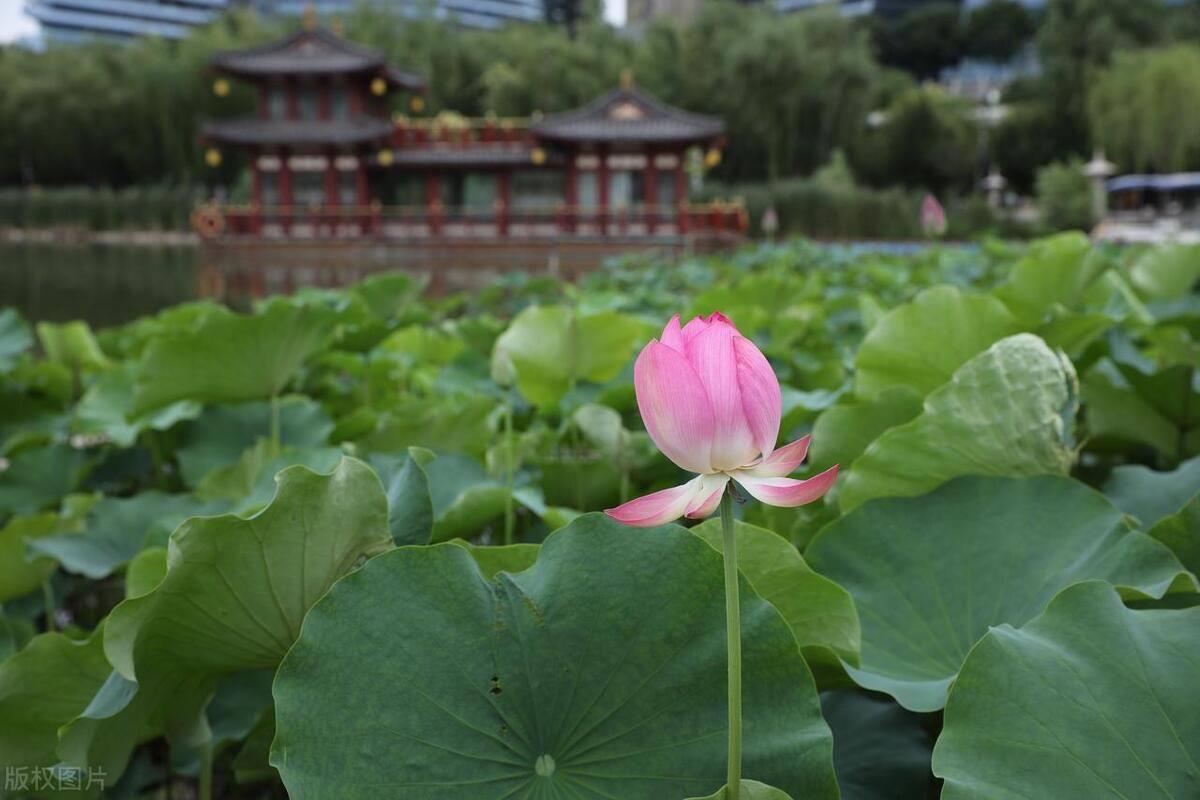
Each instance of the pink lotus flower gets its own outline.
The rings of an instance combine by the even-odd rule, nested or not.
[[[662,453],[682,468],[700,474],[686,484],[650,494],[605,511],[612,518],[632,526],[647,527],[668,523],[682,516],[699,520],[714,513],[731,478],[752,496],[769,505],[794,508],[822,497],[837,479],[837,465],[807,481],[787,478],[806,457],[810,436],[775,450],[783,408],[779,383],[765,355],[719,311],[706,319],[697,317],[681,328],[678,315],[670,320],[659,339],[648,342],[635,363],[634,380],[639,409],[649,434]]]

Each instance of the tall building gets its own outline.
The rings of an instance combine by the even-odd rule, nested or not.
[[[26,12],[39,22],[43,39],[52,42],[70,42],[99,38],[121,40],[149,36],[171,39],[183,38],[191,27],[207,24],[227,8],[246,5],[267,16],[301,17],[310,6],[322,17],[348,14],[363,0],[26,0]],[[547,14],[544,0],[436,0],[429,7],[420,0],[373,0],[415,16],[430,11],[439,18],[452,19],[464,26],[478,28],[496,28],[508,22],[536,22],[545,19]]]
[[[96,38],[123,39],[146,36],[174,39],[183,37],[191,27],[206,24],[228,7],[229,0],[28,0],[25,11],[38,22],[44,39],[53,42],[70,42]]]

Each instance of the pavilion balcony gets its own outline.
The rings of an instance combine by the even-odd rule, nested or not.
[[[739,238],[747,229],[747,214],[741,203],[718,202],[706,204],[686,204],[676,209],[640,206],[612,208],[572,208],[564,205],[552,208],[496,208],[489,210],[460,207],[415,206],[305,207],[207,206],[198,209],[193,223],[204,238],[292,241],[373,239],[387,241],[439,240],[478,241],[502,239],[537,241],[572,239],[629,239],[656,237]]]

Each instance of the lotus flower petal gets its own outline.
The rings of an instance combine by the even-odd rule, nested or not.
[[[652,493],[605,511],[607,515],[625,524],[635,527],[652,527],[674,521],[685,514],[701,493],[703,476],[698,476],[686,484]]]
[[[635,363],[634,380],[639,410],[647,431],[659,450],[680,467],[692,472],[702,473],[710,471],[710,445],[714,432],[714,417],[708,394],[695,370],[683,354],[660,342],[651,341],[643,350]]]
[[[681,331],[679,315],[674,315],[665,327],[660,338],[661,343],[681,353],[685,352],[685,348]]]
[[[799,480],[783,477],[759,477],[748,471],[742,470],[733,472],[732,477],[751,495],[765,504],[782,507],[795,507],[815,501],[825,494],[835,482],[838,472],[837,465],[807,480]]]
[[[760,453],[745,414],[739,377],[735,340],[738,336],[733,326],[718,319],[686,343],[687,357],[708,394],[713,414],[714,426],[711,441],[710,464],[713,470],[737,469],[751,462]]]
[[[736,364],[736,374],[743,412],[748,428],[751,433],[755,451],[765,458],[771,454],[778,438],[782,409],[782,396],[778,380],[769,362],[761,352],[750,340],[737,335],[733,340]]]
[[[758,463],[743,470],[756,477],[784,477],[794,472],[805,459],[812,436],[805,436],[774,451],[768,456]]]
[[[700,487],[694,499],[685,512],[685,516],[692,519],[704,519],[711,515],[717,508],[729,480],[728,474],[719,473],[700,476]]]

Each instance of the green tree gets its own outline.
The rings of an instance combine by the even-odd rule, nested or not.
[[[963,40],[965,55],[1000,62],[1007,61],[1019,52],[1032,38],[1036,30],[1035,21],[1027,8],[1015,0],[990,0],[987,3],[973,10],[967,19]]]
[[[957,62],[963,54],[963,34],[960,11],[956,3],[937,2],[920,5],[906,12],[892,28],[881,28],[881,50],[884,63],[910,71],[920,78],[935,78],[940,70]]]
[[[1088,229],[1093,225],[1090,182],[1084,173],[1081,160],[1073,159],[1066,162],[1058,162],[1044,167],[1037,172],[1036,193],[1038,206],[1042,213],[1045,224],[1056,230],[1079,229]]]
[[[1111,67],[1100,73],[1088,97],[1093,140],[1104,146],[1110,156],[1123,166],[1141,171],[1178,171],[1197,166],[1200,161],[1200,47],[1193,45],[1178,45],[1168,48],[1118,54]]]

